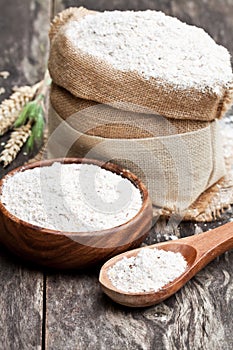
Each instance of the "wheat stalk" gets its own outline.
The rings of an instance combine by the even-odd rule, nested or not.
[[[0,77],[4,78],[2,79],[7,79],[9,77],[10,73],[7,71],[1,71],[0,73]]]
[[[16,157],[20,150],[27,140],[28,138],[31,134],[31,123],[27,123],[29,124],[24,125],[19,128],[15,129],[11,134],[10,138],[7,142],[3,150],[0,155],[0,163],[3,163],[3,167],[5,167],[13,161]]]
[[[14,93],[7,99],[6,99],[1,103],[0,108],[0,136],[7,132],[12,126],[18,117],[19,114],[25,105],[31,100],[32,100],[42,83],[40,82],[32,86],[28,86],[18,87],[14,88]]]

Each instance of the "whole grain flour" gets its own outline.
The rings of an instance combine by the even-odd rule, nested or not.
[[[211,37],[202,29],[183,23],[177,19],[156,11],[108,11],[100,13],[81,8],[70,8],[57,15],[51,25],[50,36],[51,44],[49,62],[49,69],[53,81],[76,96],[84,99],[116,106],[120,108],[147,113],[154,112],[173,119],[211,120],[221,117],[230,106],[233,98],[233,77],[229,53],[224,47],[217,45]]]
[[[159,291],[164,286],[178,277],[184,272],[187,267],[187,263],[183,256],[179,252],[177,253],[169,251],[160,250],[155,248],[144,248],[135,256],[129,258],[125,257],[115,263],[112,267],[108,269],[108,276],[113,285],[118,289],[127,292],[136,293],[154,291]]]
[[[142,206],[142,200],[140,190],[133,185],[129,180],[109,171],[95,165],[87,164],[66,164],[54,163],[52,166],[38,167],[20,172],[8,177],[4,182],[0,199],[3,204],[9,212],[24,221],[37,226],[60,231],[69,232],[83,232],[103,230],[118,226],[128,221],[136,215]]]
[[[219,94],[222,87],[230,83],[233,79],[230,61],[230,55],[226,48],[216,44],[214,40],[202,29],[182,22],[176,18],[168,16],[161,12],[149,10],[145,11],[107,11],[100,13],[87,15],[80,21],[71,21],[65,29],[66,34],[76,48],[90,55],[106,61],[118,70],[126,72],[135,71],[146,79],[157,78],[162,85],[164,81],[179,89],[197,88],[204,92],[207,88]]]

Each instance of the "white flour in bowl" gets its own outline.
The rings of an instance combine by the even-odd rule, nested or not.
[[[99,58],[109,63],[115,68],[122,71],[136,71],[146,79],[155,78],[164,83],[169,83],[173,86],[181,89],[196,88],[202,91],[207,88],[216,93],[221,93],[221,88],[233,80],[229,51],[223,47],[217,44],[203,29],[188,25],[175,18],[168,16],[161,12],[148,10],[146,11],[109,11],[88,15],[79,21],[72,21],[65,27],[65,33],[74,46],[86,53]]]
[[[116,174],[91,164],[65,164],[55,163],[51,166],[45,167],[39,167],[21,172],[7,178],[4,183],[0,200],[9,212],[22,220],[37,226],[67,232],[98,231],[118,226],[128,221],[136,215],[142,206],[142,200],[140,190],[133,185],[130,181]]]
[[[114,286],[121,291],[136,293],[154,291],[158,291],[164,286],[178,277],[184,272],[187,267],[187,263],[183,256],[179,253],[173,253],[175,252],[161,250],[154,248],[144,248],[134,257],[127,258],[125,257],[113,265],[108,271],[108,276]]]

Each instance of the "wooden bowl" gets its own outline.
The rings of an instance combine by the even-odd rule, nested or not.
[[[134,174],[111,163],[102,164],[102,162],[96,160],[72,158],[56,159],[47,160],[20,167],[8,173],[0,182],[0,196],[5,177],[14,176],[17,172],[38,167],[50,166],[55,162],[65,163],[63,164],[77,163],[94,164],[120,175],[125,178],[129,179],[141,192],[143,202],[140,211],[129,221],[119,226],[104,230],[89,232],[63,232],[35,226],[27,222],[20,220],[9,212],[0,201],[0,240],[7,248],[18,256],[34,263],[54,268],[65,269],[83,268],[106,260],[115,255],[130,249],[138,247],[145,238],[151,228],[152,216],[152,205],[147,190],[143,184]]]

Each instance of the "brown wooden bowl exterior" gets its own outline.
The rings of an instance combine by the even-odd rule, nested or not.
[[[106,230],[91,232],[86,232],[72,233],[56,231],[34,226],[21,220],[9,213],[0,201],[0,240],[7,248],[20,257],[38,264],[54,268],[65,269],[83,268],[106,260],[113,256],[130,249],[138,247],[145,238],[151,228],[152,216],[152,205],[147,190],[140,180],[128,170],[122,169],[116,165],[111,163],[105,163],[90,159],[67,158],[63,159],[56,159],[46,160],[27,165],[13,170],[7,176],[12,176],[19,171],[30,169],[37,167],[49,166],[56,162],[67,164],[76,163],[95,164],[131,180],[140,190],[142,195],[143,201],[142,207],[135,217],[122,225]],[[4,178],[0,182],[0,194],[1,196]],[[96,242],[99,247],[95,246]]]

